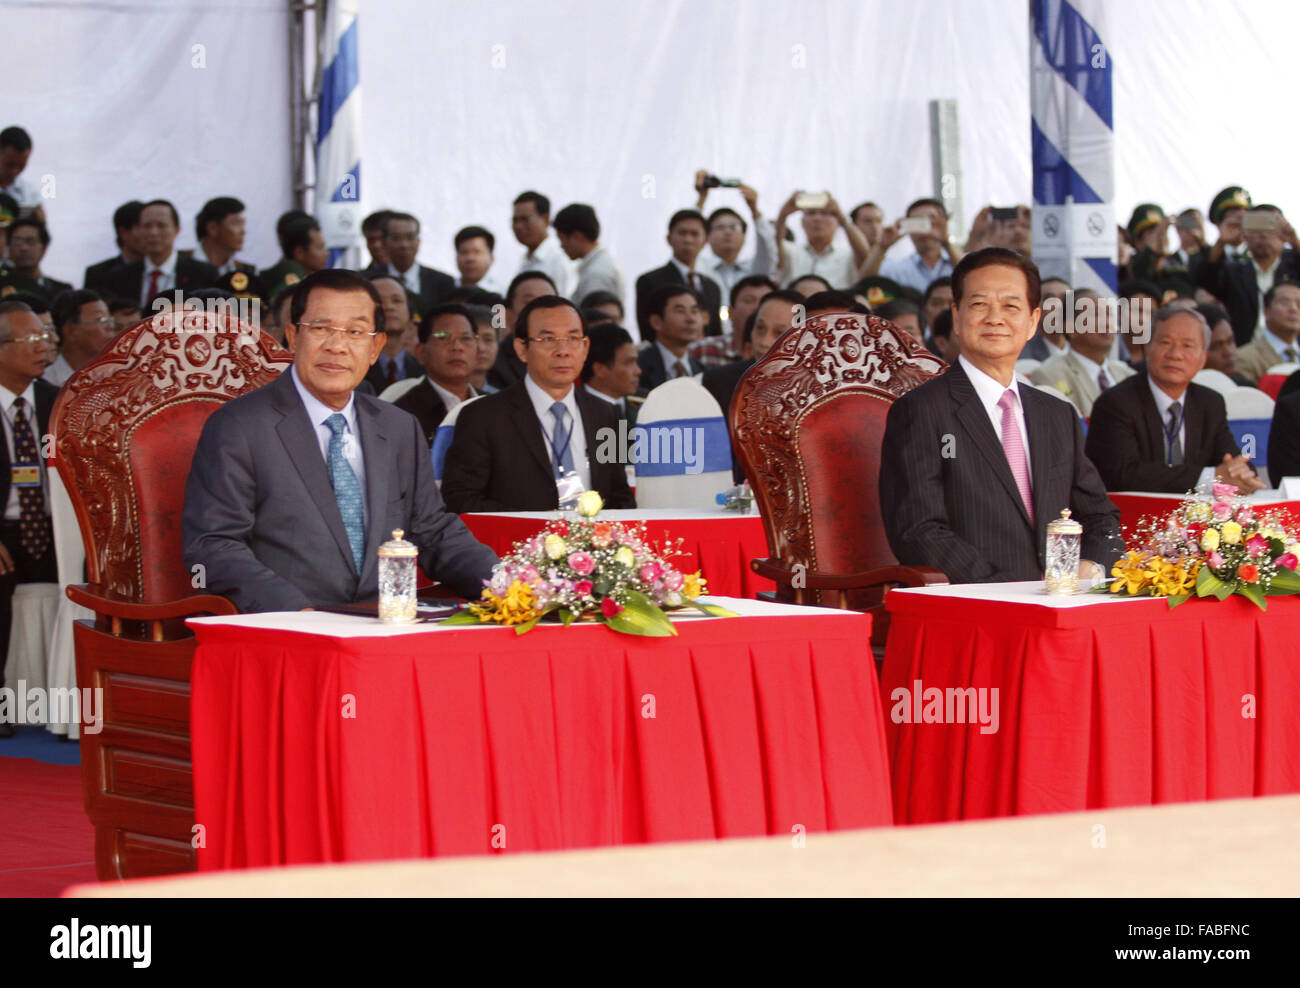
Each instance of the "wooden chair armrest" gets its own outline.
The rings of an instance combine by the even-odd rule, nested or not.
[[[825,573],[809,569],[799,571],[802,587],[812,590],[847,590],[864,589],[885,584],[896,584],[912,587],[948,584],[947,576],[937,569],[929,567],[890,566],[846,574]],[[787,564],[771,559],[751,559],[751,568],[758,574],[772,579],[780,584],[791,585],[797,571]]]
[[[115,620],[158,621],[202,615],[233,615],[239,613],[238,609],[227,597],[211,594],[202,594],[160,603],[141,603],[104,589],[98,584],[67,585],[66,596],[75,603]]]

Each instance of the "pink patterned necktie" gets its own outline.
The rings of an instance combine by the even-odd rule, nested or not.
[[[1007,388],[997,403],[1002,410],[1001,435],[1002,447],[1031,522],[1034,522],[1034,509],[1025,448],[1016,414],[1016,392]]]

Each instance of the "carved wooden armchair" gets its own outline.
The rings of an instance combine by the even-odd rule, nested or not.
[[[70,378],[56,402],[49,426],[55,440],[53,460],[70,494],[85,548],[87,584],[67,587],[69,599],[95,612],[94,622],[78,621],[74,628],[78,686],[101,690],[102,731],[81,736],[85,805],[96,831],[96,868],[102,881],[195,869],[189,714],[189,682],[194,640],[183,624],[187,616],[236,613],[228,599],[194,590],[202,584],[183,565],[180,523],[185,487],[193,452],[206,417],[223,402],[272,381],[291,358],[270,337],[225,313],[169,313],[154,316],[119,334],[99,358]]]
[[[889,548],[878,501],[880,454],[888,408],[896,398],[944,370],[946,365],[891,323],[876,316],[842,313],[814,317],[786,332],[738,384],[729,412],[736,450],[761,510],[771,558],[752,560],[754,571],[777,582],[773,600],[868,611],[873,614],[873,644],[883,646],[889,624],[882,597],[890,585],[915,586],[948,582],[942,573],[929,567],[901,567]]]

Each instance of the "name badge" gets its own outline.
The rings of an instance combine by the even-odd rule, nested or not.
[[[584,490],[580,476],[575,471],[558,478],[556,482],[558,503],[560,508],[572,507]]]
[[[19,488],[31,488],[40,486],[40,480],[39,463],[14,463],[11,467],[11,486]]]

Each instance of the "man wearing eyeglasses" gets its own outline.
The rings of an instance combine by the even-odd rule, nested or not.
[[[394,405],[417,417],[431,447],[440,423],[449,411],[461,403],[477,396],[477,392],[469,382],[478,359],[479,344],[474,317],[467,307],[459,304],[446,303],[435,308],[422,319],[419,328],[417,353],[426,373],[419,383],[396,399]]]
[[[52,308],[53,325],[60,343],[58,356],[43,374],[43,379],[56,387],[60,387],[77,371],[96,359],[117,332],[116,323],[107,306],[97,293],[87,290],[62,292],[56,299]]]
[[[21,301],[0,300],[0,410],[5,436],[0,469],[0,504],[4,507],[0,524],[0,653],[6,657],[12,614],[12,599],[17,583],[58,582],[48,498],[47,473],[41,457],[42,441],[58,389],[39,378],[47,364],[53,339],[31,308]],[[12,737],[13,726],[0,722],[0,737]],[[3,678],[4,661],[0,661],[0,682]]]
[[[203,575],[207,591],[228,596],[244,612],[294,610],[374,599],[377,595],[377,549],[398,528],[418,547],[420,566],[429,577],[468,597],[477,597],[497,560],[444,505],[434,480],[428,444],[417,420],[405,411],[356,390],[384,346],[384,310],[376,287],[356,272],[326,268],[307,277],[295,289],[284,334],[294,362],[276,381],[222,405],[207,421],[195,452],[187,485],[182,525],[186,567]]]
[[[465,407],[459,415],[444,467],[442,492],[450,509],[460,512],[487,511],[550,510],[569,503],[583,490],[598,490],[608,508],[635,508],[623,464],[598,457],[602,428],[617,434],[618,418],[613,406],[575,386],[590,348],[585,325],[577,306],[558,295],[538,297],[523,308],[514,324],[514,349],[527,368],[523,380]]]

